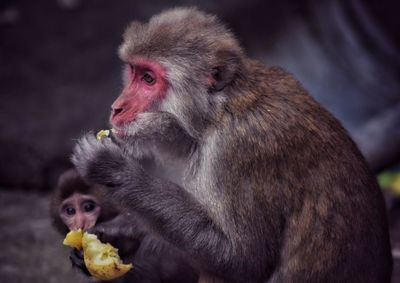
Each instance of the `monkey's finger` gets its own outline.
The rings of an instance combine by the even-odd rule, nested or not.
[[[75,248],[74,248],[71,253],[72,254],[73,254],[76,259],[79,260],[83,261],[84,259],[83,250],[79,250]]]
[[[92,131],[91,131],[86,134],[85,134],[81,140],[88,144],[92,146],[96,146],[94,145],[98,144],[98,139],[96,137],[95,133]]]
[[[118,146],[121,146],[123,143],[122,139],[118,137],[119,136],[115,134],[113,130],[112,129],[108,138],[115,144]]]
[[[72,249],[70,254],[69,258],[73,267],[76,268],[80,269],[85,275],[90,276],[92,276],[91,275],[85,265],[83,257],[83,251],[80,251],[76,249]]]
[[[88,233],[97,235],[98,237],[103,235],[101,234],[103,234],[105,229],[103,228],[101,224],[99,224],[87,230]]]
[[[104,138],[101,139],[101,143],[106,147],[108,148],[112,148],[116,149],[120,147],[119,146],[121,142],[115,135],[114,135]]]
[[[123,236],[120,232],[120,230],[114,227],[111,227],[107,225],[98,224],[91,228],[86,232],[90,233],[95,234],[101,242],[106,243],[106,242],[110,243],[118,248],[120,247],[119,243]]]

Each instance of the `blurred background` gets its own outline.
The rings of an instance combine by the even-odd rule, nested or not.
[[[88,130],[106,128],[111,103],[121,90],[121,64],[116,54],[124,28],[132,20],[145,20],[164,9],[176,6],[198,6],[206,11],[218,14],[234,32],[250,56],[257,58],[266,64],[282,66],[294,74],[311,94],[340,120],[355,140],[379,179],[387,204],[395,266],[392,282],[400,282],[400,51],[400,2],[385,0],[364,1],[258,0],[182,1],[88,0],[1,0],[0,5],[0,245],[0,277],[2,282],[82,282],[86,279],[71,270],[67,251],[61,244],[62,238],[52,229],[48,214],[49,195],[59,174],[70,166],[68,158],[76,138]]]

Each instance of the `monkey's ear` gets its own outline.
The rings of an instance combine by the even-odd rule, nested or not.
[[[210,88],[211,92],[220,91],[224,88],[231,83],[237,71],[239,64],[240,59],[238,54],[229,50],[219,50],[216,55],[217,61],[215,65],[211,71],[211,86]]]

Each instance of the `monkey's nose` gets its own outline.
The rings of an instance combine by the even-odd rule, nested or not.
[[[124,108],[120,107],[121,108],[112,108],[112,112],[111,119],[113,119],[124,111]]]
[[[121,113],[122,111],[123,113],[123,108],[112,108],[113,116],[115,116]]]
[[[87,223],[86,219],[85,215],[84,215],[79,211],[78,211],[75,216],[73,220],[72,227],[73,229],[71,230],[83,229],[85,225],[86,221]]]

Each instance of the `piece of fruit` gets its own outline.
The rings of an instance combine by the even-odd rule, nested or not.
[[[85,232],[82,235],[82,231],[76,230],[78,231],[70,231],[64,241],[66,245],[77,248],[78,247],[83,248],[84,261],[87,268],[91,275],[100,280],[111,280],[122,276],[132,268],[132,264],[123,264],[118,254],[118,249],[117,249],[108,243],[104,244],[98,239],[96,235]]]
[[[99,130],[101,131],[97,132],[96,136],[97,140],[101,140],[101,138],[105,137],[109,137],[110,133],[110,130]]]
[[[64,245],[69,246],[75,248],[79,250],[82,249],[82,240],[83,234],[82,229],[78,229],[80,230],[73,230],[68,233],[65,238],[63,242]]]
[[[82,244],[84,251],[84,261],[86,266],[91,274],[98,279],[103,280],[110,280],[114,279],[123,275],[127,272],[132,268],[132,264],[123,264],[118,254],[118,250],[108,243],[106,244],[101,243],[95,234],[84,233],[82,240]]]

